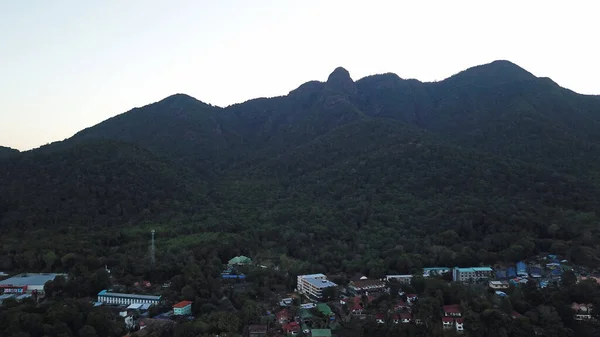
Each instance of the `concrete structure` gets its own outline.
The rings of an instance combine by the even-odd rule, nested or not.
[[[107,292],[107,290],[103,290],[98,293],[98,302],[107,304],[122,305],[128,305],[136,303],[141,304],[157,304],[161,301],[161,296],[147,295],[128,294],[120,293]]]
[[[365,280],[351,281],[348,287],[348,289],[352,295],[357,295],[383,292],[386,288],[386,284],[379,280],[375,280],[363,279]]]
[[[507,289],[510,287],[509,282],[505,281],[490,281],[489,283],[489,287],[493,289]]]
[[[58,275],[67,276],[63,274],[49,273],[22,273],[24,274],[19,274],[7,279],[0,281],[0,288],[2,288],[5,294],[8,293],[44,293],[44,285],[49,281],[53,281]]]
[[[173,311],[174,315],[191,315],[192,313],[192,306],[193,302],[191,301],[183,301],[178,303],[173,306]]]
[[[390,281],[394,280],[400,282],[400,283],[409,284],[411,283],[413,276],[414,275],[386,275],[386,276],[385,280],[389,282]]]
[[[487,278],[491,278],[493,271],[491,267],[477,267],[463,268],[455,267],[453,270],[453,281],[458,282],[465,282],[476,281]]]
[[[311,329],[311,336],[314,337],[331,337],[332,335],[332,333],[330,329]]]
[[[310,298],[319,299],[323,297],[322,293],[324,289],[337,286],[338,285],[328,280],[324,274],[312,274],[310,275],[299,275],[297,278],[297,288],[298,292],[304,294]]]
[[[423,268],[423,277],[438,276],[442,275],[443,274],[448,273],[452,271],[452,269],[447,267],[430,267],[426,268]]]

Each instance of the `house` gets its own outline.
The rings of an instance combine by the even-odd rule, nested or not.
[[[178,303],[173,306],[173,314],[176,315],[191,315],[192,313],[192,306],[193,302],[191,301],[183,301]]]
[[[447,317],[461,317],[462,315],[462,310],[459,304],[454,304],[452,305],[444,305],[443,308],[444,316]]]
[[[284,324],[289,322],[289,314],[287,309],[283,309],[276,314],[276,319],[279,324]]]
[[[427,268],[423,268],[423,277],[438,276],[451,272],[451,268],[443,267],[429,267]]]
[[[392,316],[392,320],[394,324],[398,324],[400,321],[400,316],[399,314],[395,314]]]
[[[393,280],[394,280],[400,283],[406,284],[410,284],[412,280],[413,275],[386,275],[386,276],[385,280],[389,282]]]
[[[510,315],[511,318],[514,319],[518,319],[524,316],[521,315],[521,314],[516,311],[512,311]]]
[[[332,335],[332,333],[330,329],[312,329],[310,332],[312,337],[331,337]]]
[[[352,295],[360,295],[365,294],[383,292],[386,288],[386,284],[380,280],[376,280],[362,279],[363,280],[351,281],[349,285],[348,289]]]
[[[508,289],[510,286],[508,282],[506,281],[490,281],[489,283],[489,287],[492,289]]]
[[[442,324],[444,329],[450,329],[453,327],[454,323],[454,318],[450,317],[442,317]]]
[[[463,282],[476,281],[487,278],[491,278],[493,271],[491,267],[475,267],[463,268],[455,267],[453,270],[453,281],[458,282]]]
[[[367,303],[364,303],[363,299],[360,295],[355,297],[349,298],[344,301],[340,301],[344,303],[341,304],[348,304],[349,314],[354,315],[362,315],[364,310],[365,306],[373,301],[374,297],[371,296],[367,297]]]
[[[409,310],[410,308],[410,306],[405,302],[401,300],[400,299],[394,307],[394,310],[397,311]]]
[[[317,309],[323,316],[327,317],[331,320],[333,320],[335,319],[335,315],[332,310],[327,304],[323,303],[319,303],[318,305],[317,303]]]
[[[495,276],[497,280],[506,280],[507,278],[507,271],[505,270],[496,270],[495,272]]]
[[[299,312],[300,321],[305,324],[310,324],[312,320],[313,316],[310,310],[301,308]]]
[[[228,261],[228,265],[230,266],[241,265],[247,265],[252,264],[252,260],[249,258],[245,256],[236,256]]]
[[[406,324],[412,322],[412,314],[408,312],[404,313],[401,313],[400,316],[400,322],[404,324]]]
[[[284,298],[280,301],[279,305],[283,307],[291,306],[293,303],[293,299],[291,298]]]
[[[571,307],[574,312],[574,319],[580,321],[585,320],[589,320],[593,317],[591,315],[592,309],[592,305],[590,304],[581,304],[574,302],[573,302]]]
[[[412,305],[418,298],[417,294],[406,294],[407,301],[409,305]]]
[[[375,319],[377,324],[384,324],[385,322],[385,314],[383,313],[377,313]]]
[[[528,276],[527,269],[527,265],[523,262],[521,261],[516,264],[516,271],[518,276]]]
[[[516,269],[513,267],[509,267],[506,272],[507,274],[507,278],[513,278],[517,277]]]
[[[532,266],[528,268],[528,270],[529,276],[533,278],[541,278],[542,276],[542,271],[541,267],[537,266]]]
[[[455,320],[455,325],[456,331],[460,333],[464,331],[464,318],[458,318],[456,319]]]
[[[300,325],[298,322],[292,321],[293,322],[286,323],[282,325],[282,328],[284,332],[288,335],[297,335],[300,331]]]
[[[266,337],[267,333],[267,326],[265,325],[252,325],[248,326],[248,333],[249,337]]]
[[[326,288],[335,287],[338,285],[328,280],[324,274],[312,274],[310,275],[299,275],[297,278],[297,291],[302,294],[304,294],[310,298],[317,299],[323,298],[323,292]]]

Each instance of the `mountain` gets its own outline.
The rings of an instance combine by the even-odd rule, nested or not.
[[[145,254],[138,241],[147,239],[148,230],[158,228],[166,238],[163,254],[212,254],[223,260],[232,255],[261,255],[276,260],[282,255],[294,261],[294,271],[313,270],[355,272],[377,275],[387,272],[409,273],[428,265],[471,265],[514,261],[548,250],[585,265],[597,265],[600,257],[598,224],[600,212],[596,202],[600,191],[600,97],[579,95],[545,78],[539,78],[509,61],[497,61],[463,71],[441,82],[427,83],[389,73],[370,76],[355,81],[344,67],[336,68],[325,82],[310,81],[282,96],[256,99],[222,108],[209,105],[181,93],[117,116],[82,131],[68,139],[0,162],[0,190],[0,228],[10,238],[28,239],[67,229],[60,238],[68,248],[53,247],[59,255],[101,237],[113,243],[115,252],[98,243],[90,243],[99,254],[116,260],[118,255]],[[7,255],[23,253],[16,243],[5,247]],[[119,241],[107,238],[106,230],[118,232]],[[38,242],[40,252],[50,248]],[[164,274],[173,266],[164,264]]]
[[[14,155],[19,153],[19,151],[18,150],[7,147],[0,146],[0,158]]]

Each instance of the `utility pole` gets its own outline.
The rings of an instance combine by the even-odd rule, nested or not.
[[[151,230],[151,249],[150,253],[151,261],[152,268],[154,268],[156,263],[155,254],[155,230]]]

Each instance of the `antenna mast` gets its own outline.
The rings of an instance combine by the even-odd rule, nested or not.
[[[151,257],[151,263],[152,267],[155,267],[155,230],[151,230],[151,249],[150,253]]]

